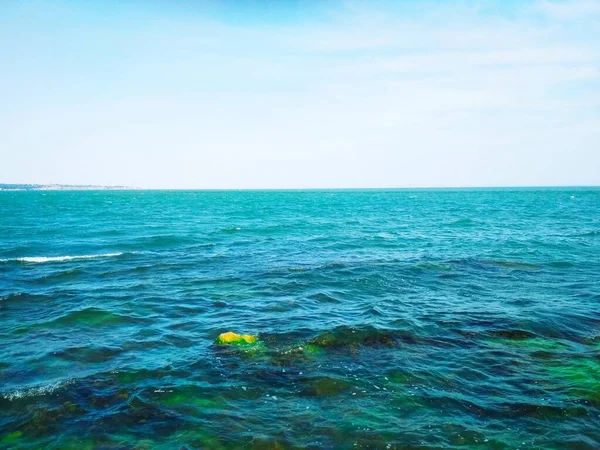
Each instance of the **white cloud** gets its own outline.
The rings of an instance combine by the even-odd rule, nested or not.
[[[561,19],[573,19],[600,15],[600,1],[596,0],[575,0],[573,1],[542,1],[537,3],[537,8],[542,12],[554,18]]]

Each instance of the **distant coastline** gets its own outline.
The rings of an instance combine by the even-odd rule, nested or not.
[[[77,190],[134,190],[138,188],[126,186],[114,186],[92,185],[74,185],[52,184],[4,184],[0,183],[0,191],[28,191],[32,190],[36,191]]]

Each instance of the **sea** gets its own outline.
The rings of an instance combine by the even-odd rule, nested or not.
[[[0,449],[600,449],[600,188],[529,188],[519,189],[314,190],[300,191],[0,191]],[[218,344],[218,335],[228,331],[256,336],[253,344]]]

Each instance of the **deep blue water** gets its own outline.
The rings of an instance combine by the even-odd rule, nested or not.
[[[425,449],[452,448],[600,449],[600,189],[557,189],[181,192],[160,191],[0,192],[0,448],[146,449],[329,448]],[[259,343],[251,346],[215,345],[216,337],[225,330],[256,335]]]

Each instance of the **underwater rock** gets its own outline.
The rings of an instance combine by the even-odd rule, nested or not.
[[[348,348],[352,349],[360,346],[371,347],[394,347],[398,344],[396,337],[391,330],[379,330],[372,327],[360,328],[347,327],[343,326],[335,329],[335,330],[322,333],[309,342],[306,347],[314,349],[319,348],[335,349]]]
[[[537,337],[535,334],[525,330],[519,329],[510,329],[508,330],[501,330],[493,331],[492,334],[499,337],[510,339],[528,339]]]
[[[258,340],[257,336],[253,335],[241,335],[230,331],[230,332],[221,333],[217,338],[215,342],[217,344],[233,344],[237,345],[242,344],[255,344]]]

